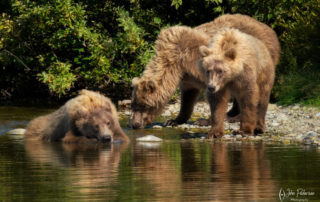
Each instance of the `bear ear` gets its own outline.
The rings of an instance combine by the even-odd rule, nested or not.
[[[236,50],[233,48],[231,48],[227,50],[224,55],[227,59],[234,60],[235,60],[236,56]]]
[[[109,102],[110,101],[106,101],[104,107],[103,105],[103,110],[108,111],[106,112],[111,112],[111,106]]]
[[[80,108],[74,111],[69,113],[70,118],[73,120],[78,120],[82,118],[85,118],[87,115],[88,114],[86,110]]]
[[[148,93],[150,94],[154,92],[156,88],[156,85],[154,81],[150,80],[148,81],[144,81],[141,83],[143,86],[143,90]]]
[[[200,55],[203,57],[205,57],[209,55],[210,53],[210,49],[209,48],[205,46],[201,46],[199,49]]]
[[[139,82],[139,78],[138,77],[134,77],[132,80],[131,85],[132,83],[132,87],[133,87],[137,86]]]

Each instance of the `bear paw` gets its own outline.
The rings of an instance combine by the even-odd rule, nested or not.
[[[215,130],[211,129],[208,133],[208,137],[209,139],[214,138],[219,138],[223,136],[224,134],[224,132],[219,130]]]
[[[174,119],[169,119],[171,120],[165,121],[167,122],[163,125],[168,126],[176,126],[180,124],[176,119],[172,120]]]

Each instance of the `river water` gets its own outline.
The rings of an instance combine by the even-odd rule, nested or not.
[[[15,135],[6,135],[7,131],[16,128],[25,127],[32,118],[52,111],[52,109],[26,108],[19,107],[0,107],[0,201],[87,201],[91,200],[104,201],[315,201],[320,200],[320,149],[312,146],[272,144],[268,143],[237,142],[233,143],[206,141],[199,139],[180,139],[184,132],[177,129],[160,129],[130,130],[126,128],[126,120],[122,120],[122,125],[127,133],[131,140],[130,144],[77,145],[56,143],[30,143],[24,141],[23,136]],[[150,134],[157,136],[165,140],[161,143],[148,143],[136,142],[135,139]]]

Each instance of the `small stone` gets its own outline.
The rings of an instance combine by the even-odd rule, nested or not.
[[[320,112],[315,115],[317,118],[320,118]]]
[[[23,135],[24,134],[26,130],[22,128],[19,128],[11,130],[6,133],[8,135]]]
[[[125,111],[125,115],[128,115],[126,116],[131,115],[131,112],[129,111]]]
[[[242,139],[242,135],[238,134],[235,136],[236,140]]]
[[[278,122],[273,122],[272,121],[271,126],[276,127],[280,125]]]
[[[287,144],[285,145],[290,144],[290,139],[287,138],[282,140],[283,144]]]
[[[155,125],[151,128],[155,129],[159,129],[163,128],[163,127],[159,125]]]
[[[294,110],[297,110],[301,107],[299,105],[295,105],[291,108]]]
[[[306,145],[309,145],[313,143],[313,140],[309,137],[307,137],[303,139],[303,143]]]
[[[287,121],[288,119],[288,117],[284,114],[280,113],[279,115],[278,113],[277,119],[283,121]]]
[[[190,125],[186,124],[182,124],[177,126],[180,128],[186,129],[190,129]]]
[[[136,140],[138,141],[145,142],[158,142],[162,141],[162,139],[157,137],[153,135],[148,135],[146,136],[137,138]]]
[[[302,142],[304,138],[304,135],[302,134],[300,134],[295,137],[295,138],[298,142]]]
[[[225,134],[227,135],[225,135],[221,138],[226,139],[231,139],[231,135]]]
[[[274,110],[275,110],[279,109],[277,105],[275,104],[269,104],[268,106],[268,110],[271,110],[269,111]]]
[[[315,137],[316,135],[313,131],[309,131],[306,135],[306,137]]]

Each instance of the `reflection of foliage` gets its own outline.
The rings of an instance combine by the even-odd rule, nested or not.
[[[44,1],[6,0],[0,3],[1,12],[0,23],[0,95],[20,94],[24,95],[30,93],[30,89],[46,93],[47,88],[52,95],[61,95],[85,87],[103,90],[115,85],[122,86],[128,86],[132,77],[140,75],[145,65],[153,54],[153,43],[161,28],[169,25],[180,24],[194,26],[207,22],[224,13],[242,13],[252,16],[274,28],[278,34],[282,45],[282,55],[280,64],[277,70],[276,86],[287,81],[287,74],[292,73],[299,77],[301,71],[319,71],[319,26],[320,2],[315,0],[281,1],[273,0],[269,1],[219,0],[205,0],[201,1],[191,0],[145,1],[91,1],[75,0],[60,1],[56,0]],[[283,88],[275,87],[274,96],[282,101]],[[292,100],[299,101],[304,98],[296,97]],[[316,81],[306,81],[312,84]],[[319,97],[319,93],[314,96]]]

